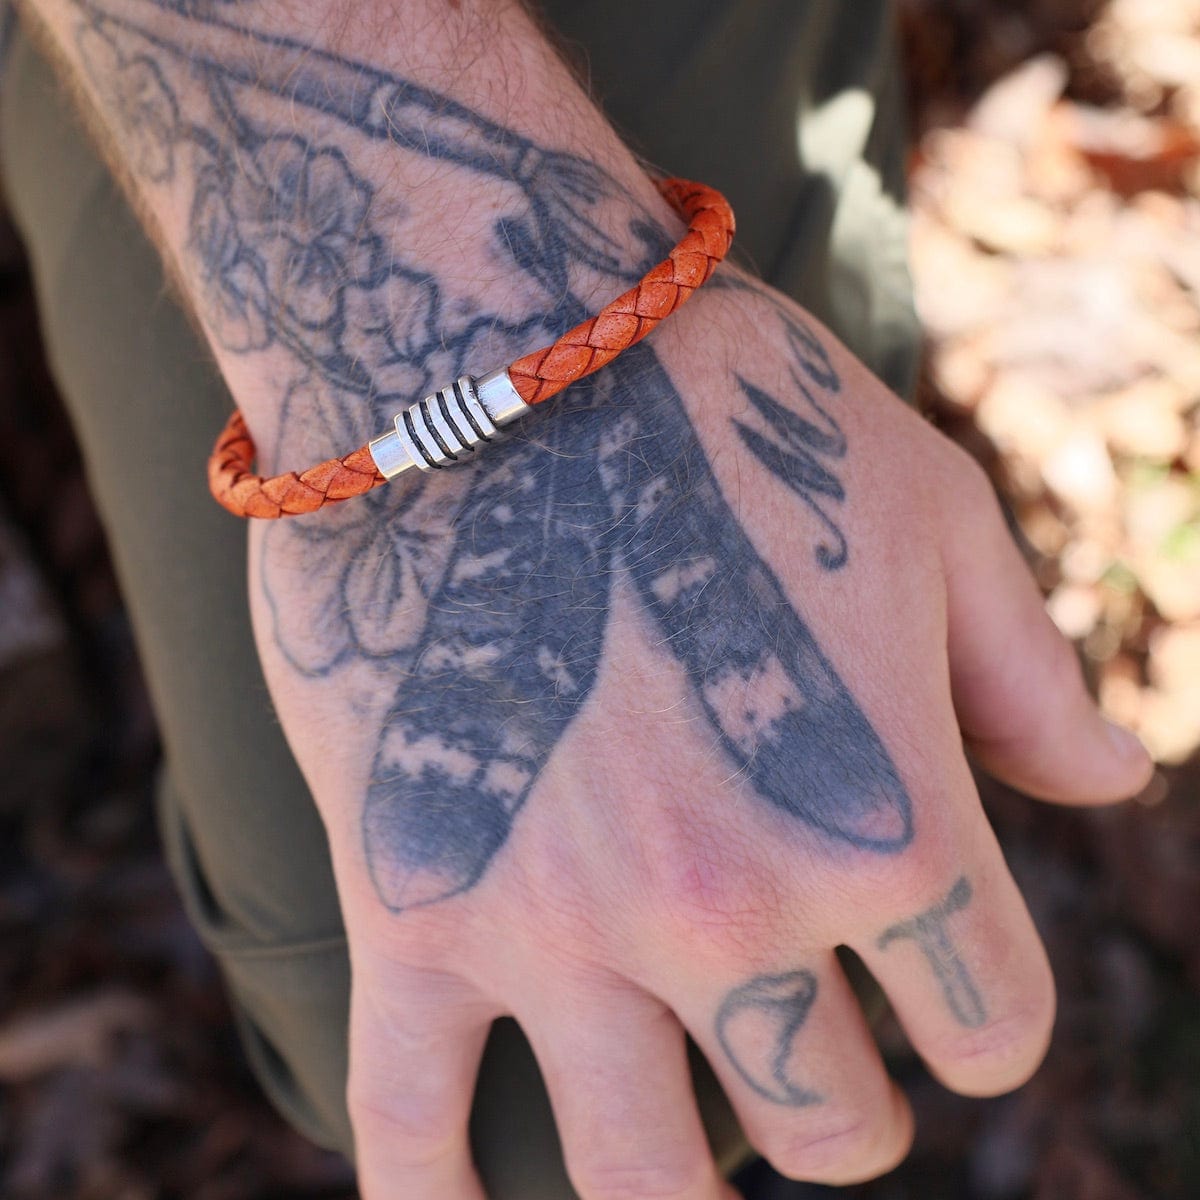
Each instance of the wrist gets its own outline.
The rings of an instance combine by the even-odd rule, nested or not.
[[[469,370],[481,374],[545,342],[629,286],[663,251],[673,220],[649,181],[517,6],[465,4],[457,10],[406,4],[382,37],[373,7],[358,7],[334,29],[323,7],[311,17],[313,46],[267,26],[198,19],[136,0],[94,0],[71,39],[95,106],[113,133],[117,155],[176,269],[185,302],[195,309],[270,469],[276,462],[279,424],[290,417],[312,434],[301,460],[361,443],[378,431],[380,416]],[[283,24],[297,14],[268,8],[265,19]]]
[[[230,418],[209,458],[209,485],[214,498],[233,515],[265,519],[310,514],[327,506],[358,497],[409,471],[423,472],[460,463],[498,436],[502,428],[522,418],[575,382],[607,366],[686,302],[708,280],[729,249],[734,230],[733,214],[723,196],[704,185],[679,179],[661,180],[659,189],[688,224],[687,234],[631,287],[545,345],[481,376],[465,373],[435,392],[411,402],[393,415],[391,426],[363,446],[307,466],[266,475],[255,470],[256,451],[239,408]]]

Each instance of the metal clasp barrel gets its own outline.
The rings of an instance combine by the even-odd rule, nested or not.
[[[514,388],[506,368],[500,368],[477,379],[467,374],[446,387],[414,403],[394,416],[394,428],[369,442],[369,451],[380,473],[389,480],[414,467],[423,471],[442,468],[463,460],[479,447],[496,439],[503,427],[517,420],[531,409]]]

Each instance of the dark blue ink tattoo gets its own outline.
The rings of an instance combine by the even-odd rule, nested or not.
[[[733,422],[743,442],[761,462],[799,496],[826,529],[833,543],[820,542],[816,550],[817,561],[827,570],[843,567],[849,552],[844,534],[822,505],[822,498],[841,503],[845,498],[845,490],[834,472],[821,462],[822,455],[831,460],[843,459],[847,450],[846,438],[835,420],[820,404],[812,391],[814,385],[836,395],[841,385],[821,344],[804,327],[794,322],[785,322],[786,336],[796,361],[790,373],[795,388],[819,424],[796,413],[747,380],[738,375],[738,383],[749,402],[765,422],[773,438],[768,438],[740,419]]]
[[[972,976],[952,940],[947,926],[950,916],[968,907],[973,895],[973,888],[965,876],[958,879],[944,899],[927,911],[890,927],[877,940],[878,949],[885,950],[897,940],[908,939],[915,941],[932,970],[950,1011],[960,1025],[977,1029],[987,1021],[986,1007]]]
[[[343,510],[269,530],[260,575],[281,649],[296,670],[319,676],[360,661],[376,665],[395,696],[383,725],[363,809],[364,848],[381,900],[396,912],[469,890],[494,862],[543,767],[590,693],[599,669],[615,571],[631,577],[660,651],[674,655],[688,675],[699,708],[738,774],[771,804],[839,844],[874,853],[898,852],[913,839],[912,805],[887,750],[725,500],[678,391],[650,346],[642,344],[527,424],[527,431],[445,478],[423,479],[391,496],[382,488]],[[622,289],[662,256],[669,239],[598,165],[537,143],[428,88],[287,38],[267,36],[229,21],[234,5],[190,0],[80,0],[79,49],[146,181],[191,186],[189,250],[213,335],[233,354],[284,348],[296,363],[285,392],[279,454],[285,461],[298,430],[327,433],[329,453],[379,431],[397,409],[467,371],[479,372],[557,335],[587,315],[582,280]],[[787,385],[772,390],[748,375],[729,378],[730,405],[743,412],[733,425],[746,450],[796,494],[822,527],[815,558],[828,571],[847,562],[848,542],[833,514],[846,495],[836,470],[848,449],[834,410],[841,381],[814,329],[767,293],[732,278],[770,312],[791,365]],[[488,271],[504,271],[515,302],[503,315],[458,291],[404,250],[404,199],[380,193],[363,171],[379,145],[461,173],[466,187],[485,183],[498,212],[490,231]],[[327,590],[278,600],[291,562],[325,561]]]
[[[797,970],[786,974],[757,976],[730,991],[723,1000],[716,1015],[715,1030],[721,1048],[745,1083],[759,1096],[772,1103],[794,1107],[808,1107],[823,1102],[820,1094],[797,1083],[792,1074],[797,1038],[816,999],[818,988],[816,976],[809,970]]]

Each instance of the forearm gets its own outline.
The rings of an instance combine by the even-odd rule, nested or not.
[[[583,300],[608,298],[660,248],[644,225],[647,213],[670,220],[652,186],[519,5],[505,2],[238,6],[203,20],[152,0],[26,0],[25,10],[49,43],[194,312],[258,440],[263,462],[276,460],[281,406],[302,382],[307,416],[323,414],[350,443],[331,444],[332,428],[288,441],[288,451],[321,455],[347,450],[378,431],[390,411],[449,380],[432,376],[437,369],[485,371],[577,318]]]

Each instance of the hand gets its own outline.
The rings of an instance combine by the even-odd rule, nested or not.
[[[950,1087],[982,1095],[1019,1084],[1042,1057],[1054,999],[1044,954],[978,805],[962,747],[1015,786],[1063,802],[1111,800],[1138,789],[1150,769],[1143,751],[1094,712],[1070,652],[1046,619],[980,474],[792,304],[728,270],[653,336],[474,463],[313,517],[251,532],[252,603],[264,667],[286,732],[328,827],[354,968],[350,1100],[365,1196],[479,1200],[465,1135],[474,1077],[490,1020],[508,1012],[520,1021],[545,1071],[573,1177],[584,1198],[721,1195],[696,1112],[683,1052],[686,1029],[713,1063],[756,1146],[788,1175],[842,1183],[887,1170],[907,1149],[912,1117],[885,1073],[832,949],[850,944],[880,979],[916,1046]],[[371,66],[366,20],[337,25],[342,50],[132,0],[88,0],[56,25],[152,211],[268,463],[300,465],[378,433],[392,410],[463,372],[496,367],[593,311],[660,255],[666,233],[651,189],[510,6],[500,5],[488,46],[515,43],[510,61],[527,65],[521,122],[509,125],[414,78]],[[415,23],[389,46],[469,45],[451,26],[479,19],[470,2],[425,28],[417,2],[387,16]]]
[[[1145,752],[1094,711],[1072,653],[1048,621],[980,470],[891,395],[814,322],[778,296],[727,271],[714,289],[549,414],[535,414],[513,442],[371,514],[270,527],[259,550],[261,646],[284,724],[329,822],[355,967],[351,1101],[367,1194],[457,1196],[475,1192],[464,1134],[475,1072],[489,1021],[511,1012],[530,1038],[548,1081],[573,1177],[583,1197],[718,1194],[684,1066],[685,1029],[712,1061],[756,1147],[787,1175],[836,1183],[868,1178],[896,1164],[912,1137],[909,1107],[889,1081],[833,950],[851,945],[880,980],[916,1047],[950,1088],[986,1096],[1023,1083],[1043,1055],[1053,1017],[1053,986],[1043,950],[979,806],[961,744],[1013,785],[1060,802],[1116,800],[1145,782]]]

